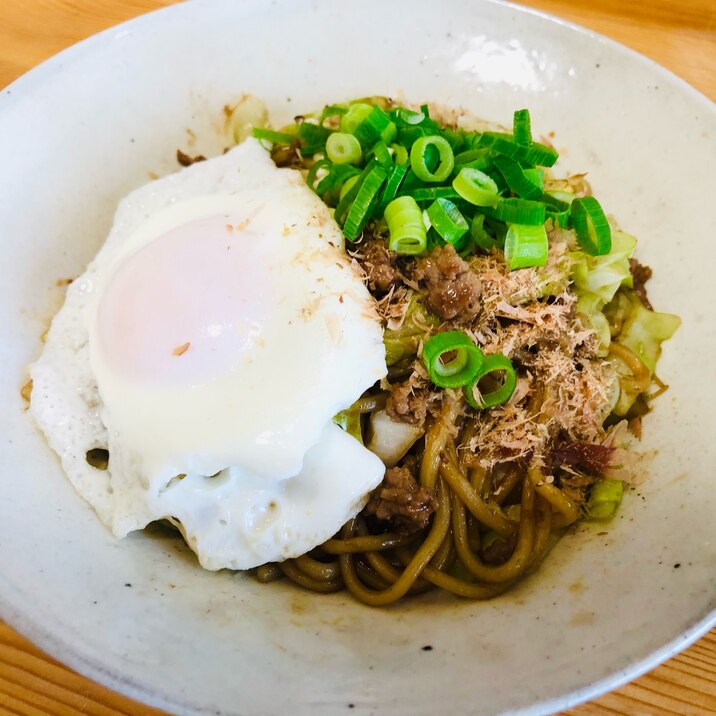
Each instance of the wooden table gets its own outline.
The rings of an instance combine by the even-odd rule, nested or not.
[[[716,101],[716,0],[593,0],[581,3],[570,0],[522,0],[523,3],[597,30],[645,54],[674,72]],[[98,31],[152,9],[172,4],[173,0],[0,0],[0,88],[37,64],[71,44]],[[85,714],[93,716],[121,716],[158,713],[79,676],[52,659],[0,621],[0,714],[20,714],[24,716]],[[567,712],[573,716],[594,716],[604,714],[630,714],[652,716],[671,714],[716,715],[716,629],[688,650],[625,687]]]

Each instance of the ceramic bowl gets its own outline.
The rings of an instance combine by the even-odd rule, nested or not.
[[[0,290],[0,575],[0,614],[55,656],[81,672],[135,698],[181,714],[322,714],[547,713],[599,695],[665,660],[716,623],[716,492],[713,481],[716,384],[711,358],[716,352],[713,160],[716,155],[716,111],[708,100],[667,72],[623,47],[573,26],[507,4],[469,0],[340,3],[329,0],[217,0],[176,5],[100,34],[62,53],[5,89],[0,97],[0,253],[4,270]],[[364,607],[341,594],[322,597],[280,583],[264,587],[238,574],[204,572],[180,542],[158,533],[137,533],[118,543],[73,491],[19,398],[27,366],[40,352],[40,335],[63,299],[56,280],[78,275],[104,240],[118,199],[151,176],[174,170],[176,148],[217,155],[223,146],[223,109],[247,91],[264,98],[276,123],[329,102],[376,93],[444,103],[507,124],[515,108],[530,107],[536,134],[553,133],[564,170],[587,170],[595,193],[625,229],[639,236],[638,257],[655,270],[649,291],[656,308],[681,314],[684,324],[666,348],[658,371],[671,388],[644,422],[647,482],[627,496],[618,518],[606,527],[584,527],[560,543],[540,570],[507,595],[483,604],[432,595],[380,611]]]

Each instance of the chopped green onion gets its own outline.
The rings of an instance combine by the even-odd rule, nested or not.
[[[403,126],[398,131],[397,142],[404,146],[409,151],[414,143],[416,141],[420,138],[431,134],[431,130],[427,130],[421,126]]]
[[[350,105],[345,113],[341,116],[340,125],[340,131],[345,133],[354,134],[358,126],[365,120],[372,110],[373,106],[363,103],[357,102]]]
[[[546,211],[546,218],[551,220],[554,227],[567,228],[569,227],[570,219],[570,210],[568,209],[564,211],[553,211],[548,208]]]
[[[465,132],[460,127],[454,130],[449,128],[443,127],[441,130],[441,136],[447,140],[454,152],[464,146],[464,138]]]
[[[509,224],[510,223],[533,225],[543,225],[546,219],[546,211],[543,203],[524,199],[514,198],[499,199],[494,208],[484,207],[483,211],[487,215]]]
[[[532,142],[531,125],[530,114],[528,109],[514,111],[513,120],[513,136],[516,143],[523,146],[529,146]]]
[[[370,148],[378,141],[382,141],[388,144],[395,139],[397,132],[396,126],[385,111],[376,105],[368,105],[359,103],[350,106],[348,111],[341,119],[341,131],[353,134],[360,142],[363,147]]]
[[[395,143],[390,145],[389,149],[393,150],[392,151],[392,158],[395,164],[401,165],[407,167],[409,160],[409,155],[407,150],[404,146],[400,144]]]
[[[356,183],[360,177],[359,173],[354,175],[350,176],[345,180],[341,186],[339,196],[339,202],[343,199],[348,192]]]
[[[550,167],[557,161],[558,153],[553,148],[537,142],[533,142],[528,146],[519,145],[509,134],[494,132],[483,132],[478,141],[478,147],[489,147],[498,153],[527,164]]]
[[[392,157],[386,144],[381,141],[377,141],[370,150],[369,156],[374,156],[379,163],[383,165],[393,165]]]
[[[539,199],[553,211],[561,212],[570,209],[571,204],[574,199],[574,195],[567,195],[570,196],[569,202],[562,199],[553,192],[544,192]]]
[[[283,132],[280,132],[269,129],[254,127],[252,130],[252,136],[257,139],[270,142],[274,144],[289,144],[296,139],[296,135]]]
[[[374,165],[360,184],[358,191],[348,211],[343,228],[344,236],[350,241],[355,241],[360,235],[367,222],[371,218],[371,214],[377,203],[380,190],[387,177],[387,170],[379,165]]]
[[[480,170],[472,167],[463,167],[453,181],[452,185],[455,191],[464,199],[470,203],[479,206],[492,206],[498,201],[498,187],[494,180],[489,176]]]
[[[527,199],[540,199],[543,193],[543,189],[539,184],[532,181],[526,172],[530,170],[523,170],[519,163],[507,156],[499,155],[494,158],[494,163],[504,178],[509,188],[520,197]]]
[[[394,113],[395,117],[401,122],[408,125],[419,125],[426,119],[426,115],[421,112],[417,112],[404,108],[398,108]]]
[[[363,169],[357,180],[351,183],[351,187],[342,193],[339,202],[334,211],[334,217],[339,226],[343,227],[345,223],[347,216],[353,202],[356,197],[362,183],[370,172],[377,164],[376,160],[371,160]]]
[[[389,231],[389,249],[400,254],[411,255],[417,255],[423,253],[427,244],[427,234],[421,211],[413,197],[405,196],[393,200],[385,208],[384,215]]]
[[[460,194],[450,187],[429,187],[413,189],[409,188],[404,189],[404,193],[413,197],[417,202],[428,201],[433,201],[440,198],[451,199],[460,199]]]
[[[348,109],[347,105],[329,105],[324,107],[319,119],[319,124],[323,125],[326,119],[337,116],[341,116],[347,113]]]
[[[484,226],[485,216],[481,214],[476,213],[473,218],[470,230],[472,240],[477,246],[486,251],[489,251],[497,245],[495,239],[492,237],[485,231]]]
[[[473,408],[482,409],[493,407],[504,403],[509,400],[516,386],[516,372],[510,360],[502,354],[485,355],[478,373],[464,388],[464,394],[467,401]],[[504,377],[501,386],[489,393],[476,395],[476,388],[479,392],[478,383],[490,373],[504,372]]]
[[[466,167],[470,167],[483,170],[489,167],[492,161],[490,157],[489,149],[470,149],[457,154],[454,159],[455,169]]]
[[[481,370],[483,363],[483,353],[474,343],[468,335],[461,331],[450,331],[434,335],[423,345],[422,358],[431,380],[436,386],[446,388],[455,388],[465,386],[474,381]]]
[[[587,515],[587,519],[603,521],[611,519],[615,514],[622,501],[623,491],[623,484],[621,480],[603,479],[592,485],[590,496],[585,509]]]
[[[455,246],[456,250],[460,251],[463,247],[459,241],[468,233],[469,228],[467,222],[456,206],[450,201],[443,198],[438,198],[427,208],[427,215],[431,225],[446,242]]]
[[[326,154],[329,159],[336,164],[355,164],[359,162],[362,157],[362,152],[360,143],[356,137],[348,133],[336,132],[328,137],[326,141]]]
[[[311,189],[315,192],[318,193],[317,185],[326,176],[328,175],[331,164],[327,159],[319,159],[312,164],[306,176],[306,182]],[[320,177],[319,172],[324,172]]]
[[[410,151],[410,160],[411,166],[417,177],[424,182],[442,182],[450,176],[454,165],[454,157],[452,149],[447,140],[437,134],[421,137],[414,142]],[[438,165],[432,172],[427,165],[427,159],[430,148],[438,150]]]
[[[333,130],[311,122],[304,121],[299,124],[297,135],[301,142],[302,146],[301,151],[302,155],[309,155],[324,151],[327,139]]]
[[[395,199],[401,183],[408,171],[406,167],[399,164],[395,164],[390,168],[387,179],[384,186],[379,199],[377,212],[378,216],[384,213],[385,209],[389,203]]]
[[[537,166],[551,167],[555,164],[558,158],[559,154],[553,147],[537,142],[533,141],[527,149],[524,156],[524,162]]]
[[[544,174],[543,170],[534,168],[524,169],[523,172],[526,177],[534,184],[538,186],[542,190],[544,190]]]
[[[328,174],[321,179],[315,187],[315,191],[319,196],[323,197],[341,187],[351,177],[356,177],[360,174],[360,170],[351,165],[343,165],[331,164],[328,170]],[[332,195],[330,198],[336,199]]]
[[[505,239],[504,253],[505,261],[509,269],[512,270],[529,267],[543,266],[547,263],[548,253],[548,238],[544,225],[530,225],[510,224]]]
[[[571,220],[581,247],[586,253],[593,256],[610,254],[611,248],[611,230],[607,219],[598,201],[592,196],[573,199],[571,206]]]

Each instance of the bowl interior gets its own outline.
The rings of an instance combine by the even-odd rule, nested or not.
[[[357,712],[405,713],[464,712],[478,704],[485,714],[517,709],[539,712],[567,706],[621,682],[672,653],[715,620],[716,596],[715,492],[712,481],[715,381],[706,362],[716,347],[716,322],[710,309],[716,258],[710,244],[715,215],[707,156],[715,156],[716,112],[707,100],[658,67],[610,42],[526,11],[498,3],[451,0],[447,3],[363,1],[358,13],[330,0],[298,3],[220,0],[182,4],[108,31],[48,62],[4,91],[1,98],[0,220],[4,279],[0,284],[1,493],[0,550],[2,615],[68,664],[126,693],[181,713],[333,713],[352,704]],[[529,106],[537,135],[553,132],[564,170],[587,170],[595,193],[625,229],[639,237],[638,257],[655,270],[650,292],[656,308],[680,314],[684,324],[664,352],[659,374],[671,387],[645,422],[643,448],[649,480],[628,495],[618,518],[608,526],[584,527],[560,543],[539,572],[505,597],[481,604],[432,595],[384,610],[370,610],[341,595],[321,597],[279,584],[264,587],[238,574],[203,572],[183,544],[161,532],[138,533],[118,543],[70,488],[57,461],[26,415],[19,391],[49,319],[63,299],[56,280],[78,275],[105,238],[118,199],[151,176],[175,170],[175,149],[217,155],[224,146],[224,108],[247,91],[265,99],[276,124],[326,103],[375,93],[445,103],[508,124],[514,109]]]

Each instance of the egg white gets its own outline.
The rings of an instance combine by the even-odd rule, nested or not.
[[[382,333],[373,300],[343,249],[342,236],[325,205],[307,187],[296,171],[277,169],[259,142],[249,140],[223,156],[195,165],[136,190],[120,203],[107,241],[85,273],[69,287],[65,304],[52,322],[41,358],[30,368],[33,385],[31,413],[59,457],[71,483],[119,538],[160,518],[174,519],[204,567],[242,569],[304,553],[333,535],[345,521],[361,509],[370,490],[380,482],[385,468],[379,459],[330,421],[386,372]],[[158,364],[138,376],[106,348],[120,337],[106,319],[122,313],[122,295],[113,299],[116,314],[103,312],[111,288],[129,264],[170,231],[218,216],[227,224],[227,250],[249,246],[250,271],[235,263],[245,281],[256,281],[256,292],[247,287],[259,338],[244,341],[241,355],[213,356],[226,344],[210,342],[202,355],[201,336],[191,337],[186,355],[159,352]],[[93,448],[108,448],[111,462],[105,472],[88,465],[85,452]],[[179,272],[193,284],[192,266],[179,266]],[[141,367],[142,345],[129,354]],[[157,282],[166,280],[158,266]]]

